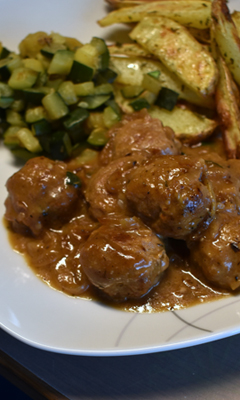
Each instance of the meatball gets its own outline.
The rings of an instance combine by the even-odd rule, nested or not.
[[[136,299],[145,295],[158,283],[163,272],[168,267],[169,261],[163,243],[153,232],[139,221],[135,219],[124,219],[118,223],[102,225],[100,228],[93,232],[80,250],[80,262],[84,271],[91,283],[112,299],[118,301],[123,301],[127,299]]]
[[[221,157],[214,153],[204,158],[208,169],[208,178],[211,183],[216,197],[217,209],[222,210],[234,211],[240,212],[240,160],[230,160],[224,161]]]
[[[131,154],[138,152],[141,152],[144,156],[146,158],[156,155],[179,154],[181,146],[179,141],[175,137],[175,135],[171,128],[167,127],[163,127],[162,123],[158,119],[154,119],[148,114],[146,110],[145,110],[128,115],[118,124],[109,131],[110,140],[102,151],[101,158],[103,164],[107,164],[112,160]]]
[[[8,197],[5,203],[6,207],[6,211],[5,216],[7,220],[11,222],[16,231],[24,226],[29,229],[35,235],[40,234],[44,225],[54,225],[59,226],[62,222],[67,220],[72,213],[74,206],[78,199],[78,194],[79,190],[76,186],[69,184],[67,176],[67,166],[63,162],[53,161],[44,157],[38,157],[29,160],[21,169],[8,179],[6,185],[8,192]]]
[[[206,278],[211,282],[216,285],[227,289],[234,290],[240,286],[240,214],[219,211],[216,216],[202,236],[198,241],[191,241],[188,245],[190,249],[192,262],[199,266],[202,270]]]
[[[129,206],[134,214],[138,216],[157,233],[163,236],[178,239],[183,239],[195,229],[201,221],[213,215],[214,211],[213,193],[207,179],[207,170],[204,160],[195,157],[180,155],[175,156],[169,156],[157,157],[149,160],[143,165],[132,171],[129,175],[129,180],[126,186],[126,196]]]
[[[90,179],[86,192],[86,198],[90,205],[90,210],[93,216],[100,221],[107,219],[115,218],[117,216],[123,216],[128,214],[128,213],[124,191],[128,175],[132,169],[136,169],[144,160],[140,154],[121,158],[113,161],[108,165],[100,168]]]

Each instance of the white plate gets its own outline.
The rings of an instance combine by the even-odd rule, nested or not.
[[[25,263],[22,257],[13,252],[8,242],[5,230],[0,226],[0,326],[15,337],[29,344],[42,349],[70,354],[95,356],[124,355],[170,350],[200,344],[229,336],[240,332],[240,297],[233,297],[179,311],[154,314],[137,314],[118,311],[92,301],[71,298],[50,288],[39,280]],[[29,33],[39,30],[53,31],[78,38],[85,43],[94,35],[106,38],[113,35],[112,29],[102,29],[94,22],[106,13],[103,0],[43,0],[36,2],[29,0],[0,0],[1,10],[0,39],[4,45],[15,50],[20,40]],[[2,187],[0,194],[0,215],[4,214],[4,202],[6,195],[4,184],[7,179],[17,168],[12,157],[7,150],[0,147],[0,180]],[[237,9],[237,1],[232,0],[231,5]]]

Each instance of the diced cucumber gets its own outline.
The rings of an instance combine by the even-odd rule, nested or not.
[[[155,94],[155,95],[159,95],[158,94],[161,89],[161,83],[159,80],[148,74],[144,74],[143,77],[142,84],[143,88]]]
[[[74,82],[75,83],[80,83],[84,82],[91,81],[94,75],[94,70],[93,68],[74,60],[73,63],[68,79]]]
[[[23,119],[22,115],[14,110],[8,109],[6,111],[6,120],[9,124],[14,126],[25,127],[26,125],[25,121]]]
[[[31,152],[26,149],[19,147],[15,147],[11,149],[12,154],[17,158],[18,158],[26,162],[30,159],[36,157],[37,154]]]
[[[55,120],[59,119],[67,115],[69,111],[67,106],[62,99],[58,93],[54,92],[52,92],[44,97],[42,100],[42,103],[47,112],[48,115],[50,119]]]
[[[71,156],[72,148],[71,141],[69,136],[67,132],[63,131],[56,131],[51,135],[50,146],[50,154],[53,159],[63,160]]]
[[[88,111],[80,108],[77,108],[71,112],[63,124],[67,131],[68,131],[71,138],[73,144],[76,144],[83,141],[86,137],[86,133],[84,129],[83,122],[87,119],[89,115]]]
[[[7,108],[13,103],[14,99],[14,93],[13,91],[6,83],[0,82],[0,107],[5,109]]]
[[[5,109],[6,109],[11,106],[11,105],[14,101],[15,100],[11,97],[0,97],[0,108]]]
[[[51,79],[53,78],[51,77],[50,76],[46,83],[46,86],[51,88],[55,90],[56,91],[57,91],[59,87],[64,81],[62,78]]]
[[[38,88],[39,87],[47,86],[48,76],[47,72],[44,69],[44,71],[39,73],[36,81],[34,86]]]
[[[42,148],[37,138],[33,135],[32,131],[27,128],[21,128],[17,133],[16,135],[20,142],[22,146],[31,152],[36,153],[41,152],[42,150]]]
[[[23,63],[21,58],[19,56],[14,53],[10,53],[9,56],[3,59],[0,59],[0,72],[2,79],[7,80],[15,68],[18,68],[23,67]]]
[[[11,74],[7,66],[8,66],[9,61],[10,63],[10,59],[8,56],[7,58],[1,59],[0,60],[0,74],[1,80],[8,80]]]
[[[115,100],[113,99],[111,99],[107,101],[106,104],[106,105],[111,107],[117,115],[119,119],[120,120],[121,120],[122,114],[121,110],[119,106]]]
[[[26,101],[27,102],[35,104],[41,104],[43,97],[50,93],[51,93],[51,88],[45,87],[41,87],[39,88],[31,88],[23,90],[23,96]]]
[[[25,120],[26,122],[31,124],[44,119],[44,120],[47,119],[47,113],[43,106],[38,106],[36,107],[28,108],[25,113]]]
[[[14,69],[8,81],[8,84],[11,88],[20,90],[23,89],[31,88],[33,86],[37,79],[38,74],[37,72],[27,68],[22,67],[24,68],[18,68]]]
[[[11,126],[7,128],[4,134],[4,144],[9,147],[11,148],[14,147],[19,146],[20,142],[20,141],[17,137],[17,132],[22,128],[18,126]]]
[[[141,86],[136,85],[132,86],[133,85],[128,85],[124,87],[123,88],[121,91],[124,98],[131,98],[138,97],[144,90],[145,89]]]
[[[64,75],[68,75],[71,70],[73,62],[74,56],[74,52],[67,50],[58,50],[54,55],[49,66],[48,70],[48,74],[53,75],[51,74]]]
[[[62,82],[58,89],[58,92],[63,99],[64,101],[67,105],[71,105],[76,103],[78,102],[78,98],[75,92],[75,90],[74,85],[72,81],[65,81],[63,82]]]
[[[75,163],[80,166],[83,165],[94,163],[95,163],[99,155],[99,152],[95,150],[87,148],[83,150],[79,156],[75,159]]]
[[[22,60],[24,67],[28,68],[40,73],[40,72],[44,72],[44,69],[42,64],[41,61],[38,60],[33,58],[27,58]]]
[[[102,39],[97,37],[93,37],[90,43],[91,43],[91,45],[95,47],[97,51],[98,57],[98,64],[97,66],[98,70],[102,71],[107,69],[109,64],[109,61],[110,57],[108,48],[104,40]]]
[[[11,103],[10,108],[13,110],[17,112],[21,112],[25,110],[26,105],[24,99],[20,98],[21,99],[16,99]]]
[[[51,59],[44,56],[40,53],[38,53],[35,58],[36,59],[40,61],[43,67],[45,72],[48,70],[51,60]]]
[[[98,72],[94,78],[95,83],[98,85],[102,84],[103,83],[113,83],[117,77],[117,73],[114,71],[108,68],[103,71],[98,71]]]
[[[150,105],[146,99],[142,98],[139,98],[137,99],[130,103],[130,104],[135,111],[138,111],[144,108],[150,108]]]
[[[94,83],[91,81],[87,82],[86,82],[75,84],[74,85],[75,92],[77,96],[84,96],[93,95],[94,93]]]
[[[20,68],[23,67],[23,62],[21,57],[13,53],[11,53],[11,56],[9,61],[7,67],[11,74],[16,68]]]
[[[89,116],[86,122],[86,126],[88,131],[92,131],[93,129],[98,128],[100,127],[105,128],[104,117],[103,112],[99,112],[93,111],[95,112],[90,112]]]
[[[75,108],[77,109],[73,110],[65,120],[63,123],[65,128],[70,131],[77,130],[75,129],[79,129],[82,124],[82,122],[86,120],[89,116],[89,112],[87,110],[80,108]]]
[[[5,133],[9,126],[9,125],[6,121],[6,114],[5,110],[0,108],[0,137],[2,137]]]
[[[41,49],[41,54],[46,57],[48,58],[52,58],[57,51],[62,50],[66,50],[66,46],[64,44],[58,43],[54,43],[54,42],[49,45],[45,46]]]
[[[32,129],[35,136],[37,136],[48,135],[52,133],[52,127],[50,123],[44,118],[40,120],[39,120],[32,124]]]
[[[3,58],[9,57],[7,56],[11,53],[10,52],[6,47],[2,46],[2,43],[0,43],[0,59],[5,59]]]
[[[83,46],[83,45],[78,39],[71,37],[66,37],[65,35],[64,40],[65,38],[65,44],[69,50],[76,51],[77,49],[78,48]]]
[[[95,109],[103,105],[106,101],[110,99],[111,96],[109,95],[101,95],[97,96],[87,96],[83,98],[82,99],[78,104],[78,106],[83,108],[90,109]]]
[[[105,95],[112,94],[113,92],[113,86],[109,83],[105,83],[100,85],[94,88],[93,95]]]
[[[162,87],[162,88],[156,101],[155,104],[170,111],[172,111],[177,102],[179,94],[176,92],[172,90],[165,87]]]
[[[108,139],[107,134],[107,129],[99,128],[97,128],[92,131],[87,140],[88,143],[94,146],[98,146],[102,147],[103,146],[107,143]]]
[[[107,128],[109,128],[111,127],[120,120],[119,116],[114,110],[111,106],[109,106],[105,108],[103,112],[104,119],[104,123]]]
[[[95,70],[97,68],[98,64],[98,52],[97,47],[92,45],[91,43],[88,43],[77,49],[74,56],[74,60],[89,67],[90,67]]]

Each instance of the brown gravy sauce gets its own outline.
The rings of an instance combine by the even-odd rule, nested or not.
[[[37,276],[51,287],[68,295],[92,299],[103,302],[108,305],[127,311],[142,312],[157,312],[171,310],[175,310],[218,299],[232,295],[228,290],[214,287],[206,280],[199,269],[190,264],[188,251],[183,241],[171,240],[167,243],[170,265],[160,283],[141,299],[118,304],[109,301],[103,298],[95,288],[89,284],[88,280],[82,271],[79,262],[80,246],[94,229],[98,228],[98,223],[92,220],[88,213],[87,208],[80,203],[75,217],[68,223],[58,230],[48,229],[39,237],[24,236],[14,232],[7,226],[10,242],[14,250],[22,254]],[[212,150],[224,155],[222,141],[219,139],[212,143],[200,147],[186,148],[186,153],[207,153]]]

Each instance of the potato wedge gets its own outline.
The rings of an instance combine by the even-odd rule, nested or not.
[[[108,47],[110,55],[120,55],[138,57],[142,57],[146,58],[155,59],[154,56],[141,46],[136,43],[123,43],[125,44],[117,45],[109,45]]]
[[[240,12],[238,11],[234,11],[231,16],[232,16],[232,19],[236,27],[238,34],[239,38],[240,36]]]
[[[210,42],[210,30],[208,29],[202,29],[192,28],[188,28],[189,31],[191,35],[201,43],[204,44],[209,44]]]
[[[212,19],[215,30],[215,36],[217,44],[220,50],[222,56],[226,62],[227,65],[237,83],[240,85],[240,39],[238,35],[237,29],[233,21],[225,0],[214,0],[212,4]]]
[[[240,141],[240,114],[238,105],[237,100],[236,91],[237,89],[233,81],[232,76],[223,58],[219,55],[218,62],[218,66],[220,75],[219,80],[216,91],[216,103],[217,109],[225,143],[226,150],[228,158],[233,158],[240,157],[239,149]]]
[[[155,1],[158,1],[156,0],[105,0],[112,8],[116,9],[124,7],[129,7],[143,4]]]
[[[138,22],[143,19],[146,15],[163,16],[170,18],[188,27],[194,27],[200,29],[205,29],[210,26],[211,14],[211,2],[207,1],[191,0],[168,0],[166,1],[161,1],[147,2],[144,4],[132,7],[125,7],[111,12],[99,21],[98,20],[99,25],[103,27],[118,23],[127,23]]]
[[[208,96],[214,93],[218,75],[216,63],[210,53],[190,34],[186,28],[174,21],[164,17],[145,17],[133,30],[130,34],[130,37],[154,55],[184,82],[188,86],[200,96]]]
[[[138,5],[140,5],[156,1],[160,1],[158,0],[105,0],[112,8],[116,9],[124,7],[130,7]],[[179,1],[181,0],[177,0]],[[193,1],[195,0],[191,0]]]
[[[168,126],[173,129],[177,138],[186,143],[193,144],[199,143],[200,141],[204,140],[211,135],[218,125],[218,121],[209,119],[206,117],[197,113],[193,112],[186,108],[182,108],[177,106],[171,111],[161,108],[157,106],[152,106],[148,111],[151,116],[158,119],[162,122],[164,126]]]
[[[110,68],[114,70],[118,75],[115,82],[119,84],[126,85],[141,85],[143,78],[144,74],[155,71],[160,71],[160,75],[158,79],[163,87],[166,87],[178,93],[179,95],[179,99],[182,99],[199,106],[211,109],[215,108],[214,100],[211,96],[204,98],[196,93],[185,85],[183,83],[175,74],[170,71],[159,61],[147,59],[139,57],[117,57],[111,56],[110,64]]]

